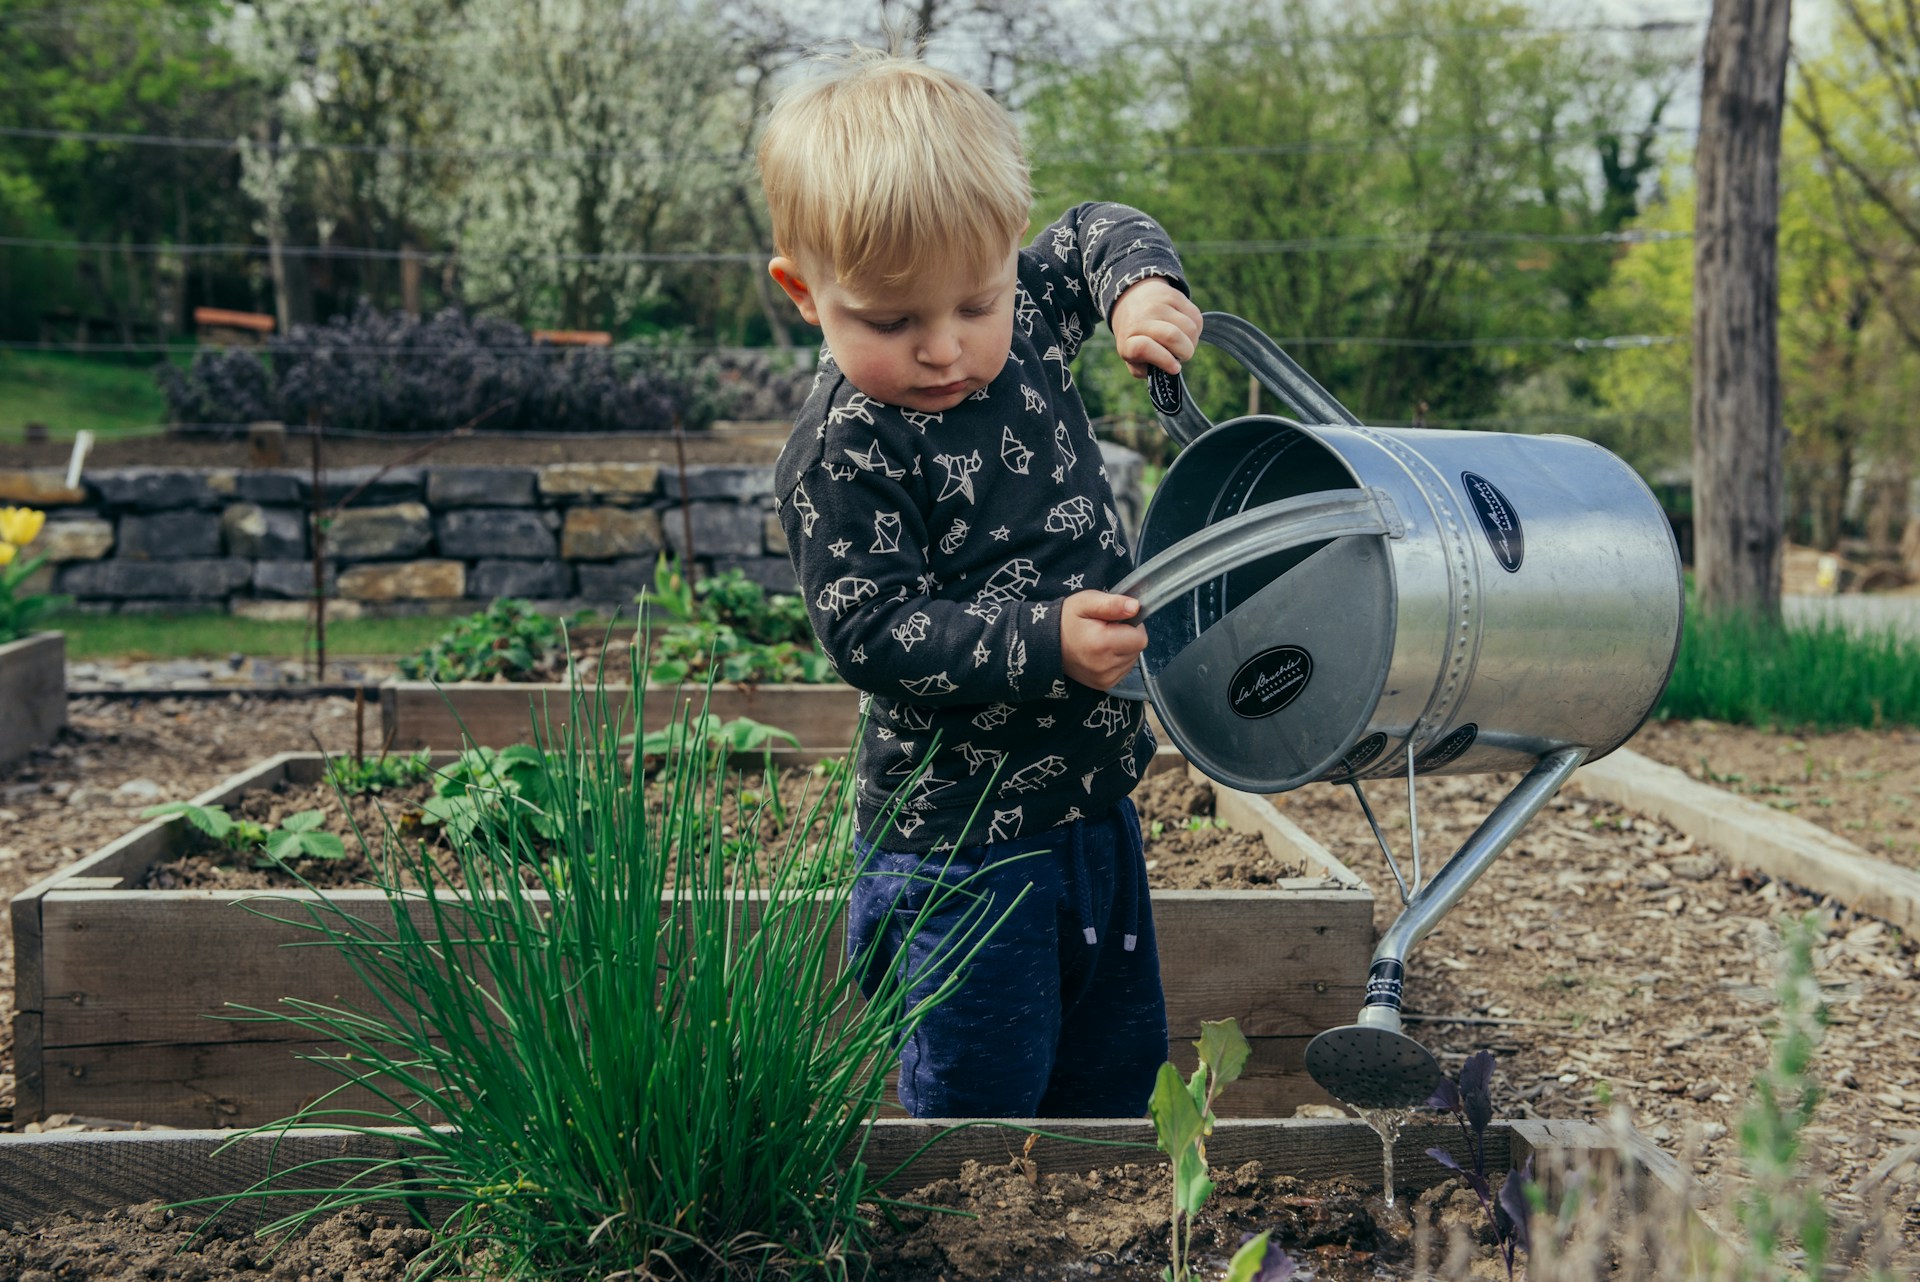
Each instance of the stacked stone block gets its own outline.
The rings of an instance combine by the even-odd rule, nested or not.
[[[324,588],[339,616],[468,612],[501,595],[530,599],[549,609],[621,609],[650,581],[662,550],[711,572],[737,568],[775,592],[795,590],[783,532],[774,514],[772,464],[667,465],[581,462],[539,466],[346,468],[325,474],[319,569]],[[301,469],[147,468],[92,471],[71,491],[55,471],[0,473],[0,492],[27,496],[50,517],[36,548],[51,559],[49,589],[74,596],[77,608],[102,612],[176,612],[221,609],[250,617],[304,617],[315,590],[313,477]],[[1119,447],[1105,446],[1123,516],[1137,529],[1139,457]]]

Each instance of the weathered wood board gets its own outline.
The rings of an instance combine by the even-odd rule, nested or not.
[[[574,695],[566,684],[395,682],[381,686],[381,741],[390,751],[453,750],[470,743],[495,748],[528,741],[536,735],[549,742],[559,742],[574,714]],[[840,684],[768,684],[753,686],[722,684],[711,688],[649,688],[643,696],[641,718],[645,731],[657,730],[683,714],[684,708],[704,706],[721,721],[744,717],[793,733],[802,748],[846,750],[854,741],[860,714],[858,691]],[[609,684],[601,689],[583,689],[578,697],[581,710],[588,718],[628,719],[631,687]]]
[[[58,632],[40,632],[0,646],[0,764],[8,763],[51,741],[67,721],[66,680],[64,635]]]

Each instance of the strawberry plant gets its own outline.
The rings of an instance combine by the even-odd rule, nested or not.
[[[268,831],[262,825],[233,817],[220,805],[199,805],[188,802],[169,802],[149,806],[141,811],[141,818],[156,818],[180,815],[193,827],[226,848],[235,851],[246,851],[264,843]]]
[[[441,682],[496,680],[538,681],[556,679],[566,671],[569,655],[567,627],[579,624],[585,616],[554,617],[537,611],[528,601],[504,597],[495,600],[486,610],[464,617],[428,645],[420,654],[400,658],[398,668],[403,677]]]
[[[319,831],[325,819],[320,810],[308,810],[289,815],[280,829],[230,815],[223,806],[175,802],[150,805],[141,812],[143,819],[179,815],[226,850],[238,854],[265,852],[257,867],[283,865],[289,860],[299,858],[337,860],[346,857],[345,845],[338,836]]]
[[[647,618],[652,649],[648,670],[649,679],[660,685],[711,679],[746,684],[777,682],[827,683],[838,680],[829,661],[817,646],[803,603],[797,596],[769,592],[736,568],[690,583],[664,555],[657,561],[653,585],[637,597]]]
[[[415,753],[392,756],[356,757],[349,756],[329,758],[326,765],[326,779],[331,786],[345,795],[377,794],[392,788],[403,787],[423,781],[432,774],[429,751],[422,750]]]
[[[549,809],[553,773],[549,767],[547,753],[532,745],[520,744],[501,749],[470,747],[453,763],[435,774],[434,795],[422,805],[421,823],[442,826],[453,840],[467,840],[483,825],[492,825],[511,841],[515,835],[523,842],[529,834],[551,839],[557,824]]]
[[[346,858],[345,845],[339,837],[319,830],[324,822],[323,812],[316,809],[294,813],[286,817],[282,827],[267,833],[263,845],[270,862],[281,864],[299,858],[334,860]]]

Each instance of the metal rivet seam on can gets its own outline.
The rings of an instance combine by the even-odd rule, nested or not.
[[[1474,565],[1462,518],[1451,502],[1445,477],[1421,456],[1377,429],[1358,427],[1349,430],[1373,442],[1401,464],[1434,513],[1452,562],[1453,614],[1460,624],[1453,632],[1441,686],[1408,734],[1417,754],[1431,747],[1451,720],[1464,693],[1472,667],[1477,635]]]

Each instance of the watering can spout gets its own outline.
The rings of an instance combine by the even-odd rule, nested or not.
[[[1559,789],[1586,757],[1585,747],[1566,747],[1547,753],[1486,818],[1443,868],[1410,896],[1401,914],[1383,935],[1374,952],[1363,1006],[1355,1024],[1324,1031],[1309,1043],[1304,1060],[1312,1078],[1338,1100],[1363,1108],[1403,1108],[1416,1106],[1429,1098],[1440,1077],[1438,1066],[1430,1052],[1400,1030],[1406,956]]]

